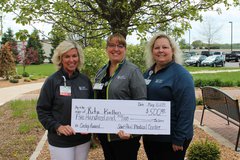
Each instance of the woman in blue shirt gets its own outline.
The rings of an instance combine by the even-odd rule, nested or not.
[[[170,37],[163,33],[158,33],[152,37],[149,42],[146,49],[147,58],[146,58],[149,69],[144,73],[144,77],[147,85],[147,100],[166,101],[170,101],[171,105],[171,118],[170,116],[171,124],[171,130],[170,135],[143,135],[144,148],[146,153],[149,160],[161,160],[159,159],[168,160],[183,160],[187,149],[192,139],[193,135],[193,123],[195,107],[195,98],[194,83],[191,75],[185,68],[181,66],[181,52],[177,45]]]

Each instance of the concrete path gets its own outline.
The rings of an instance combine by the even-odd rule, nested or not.
[[[25,93],[40,89],[42,87],[43,83],[44,82],[39,82],[41,83],[34,83],[22,85],[15,86],[9,87],[0,88],[0,106],[11,100],[18,99]]]
[[[238,131],[238,127],[230,123],[230,125],[227,124],[227,121],[222,118],[211,112],[206,110],[204,114],[203,122],[203,126],[200,126],[200,123],[202,112],[201,110],[196,110],[195,113],[195,119],[194,124],[198,126],[198,127],[202,129],[206,132],[213,137],[219,141],[217,142],[219,142],[227,147],[232,148],[230,149],[235,150],[235,146],[237,138]],[[240,142],[238,146],[240,147]],[[239,149],[240,151],[240,148]],[[240,155],[240,152],[239,153]]]

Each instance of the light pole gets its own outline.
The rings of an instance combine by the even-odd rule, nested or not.
[[[232,51],[233,48],[232,47],[233,35],[233,25],[232,21],[229,21],[229,22],[231,25],[231,53]]]
[[[189,30],[189,54],[190,52],[191,47],[190,42],[190,28]]]

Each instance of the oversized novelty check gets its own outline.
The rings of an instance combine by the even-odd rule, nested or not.
[[[116,133],[120,130],[124,131],[131,134],[159,134],[170,135],[170,101],[150,101],[128,100],[104,100],[82,99],[72,99],[72,106],[71,125],[76,132],[99,133]]]

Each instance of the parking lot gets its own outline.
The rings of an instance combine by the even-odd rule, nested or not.
[[[239,67],[239,62],[226,62],[225,65],[225,67]]]

